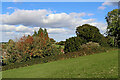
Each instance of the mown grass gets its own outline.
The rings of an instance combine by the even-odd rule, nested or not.
[[[16,69],[13,69],[5,71],[2,72],[2,77],[5,78],[117,78],[118,76],[118,50],[113,50],[115,51],[110,51],[106,53],[101,53],[92,55],[84,56],[79,57],[70,59],[57,61],[48,63],[34,65],[32,66],[24,67]]]

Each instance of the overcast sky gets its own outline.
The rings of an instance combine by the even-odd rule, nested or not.
[[[105,20],[105,16],[106,16],[108,12],[114,9],[118,8],[118,5],[117,7],[115,2],[115,4],[110,2],[18,2],[14,1],[16,2],[3,2],[2,5],[2,12],[0,15],[1,18],[2,16],[2,19],[0,19],[0,22],[2,22],[2,24],[0,24],[0,28],[1,32],[0,33],[2,36],[0,40],[0,42],[5,42],[9,40],[10,39],[15,39],[20,37],[24,35],[32,35],[35,29],[37,32],[39,28],[47,28],[47,30],[49,34],[50,37],[55,39],[57,41],[65,40],[70,37],[75,36],[75,31],[76,27],[80,26],[84,24],[90,24],[95,26],[99,28],[101,33],[103,34],[106,30],[107,24]]]

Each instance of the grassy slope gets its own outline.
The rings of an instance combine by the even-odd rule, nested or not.
[[[17,77],[22,78],[85,78],[89,77],[87,78],[96,77],[111,77],[109,78],[117,77],[118,75],[118,52],[117,50],[115,51],[111,51],[107,53],[93,54],[95,55],[84,56],[76,58],[69,59],[65,60],[52,62],[43,64],[39,64],[27,67],[20,68],[11,70],[3,71],[2,76],[7,78],[19,78]]]

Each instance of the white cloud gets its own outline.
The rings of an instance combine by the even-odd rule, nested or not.
[[[115,2],[108,1],[106,1],[103,3],[102,4],[100,7],[97,8],[103,10],[107,7],[105,6],[118,6],[118,2],[114,1]]]
[[[107,7],[101,6],[99,7],[98,8],[98,9],[103,10]]]
[[[13,2],[16,2],[20,0],[18,0],[13,0]]]
[[[9,15],[10,14],[3,14],[2,17],[3,19],[2,20],[3,24],[7,24],[14,25],[22,24],[26,26],[28,25],[29,26],[35,26],[37,24],[38,25],[39,24],[40,25],[44,17],[45,19],[46,16],[49,12],[48,11],[43,9],[44,10],[15,10],[15,12],[13,12],[13,13]]]
[[[14,38],[15,37],[19,37],[25,34],[25,35],[32,34],[33,34],[34,30],[38,31],[40,26],[42,28],[47,28],[48,32],[50,36],[50,37],[54,37],[55,39],[60,41],[61,40],[65,40],[67,38],[72,37],[70,36],[75,35],[75,31],[76,27],[80,26],[84,24],[92,24],[99,27],[100,31],[103,32],[104,32],[104,27],[105,25],[101,23],[95,21],[97,20],[92,18],[88,19],[84,19],[81,17],[86,16],[90,16],[95,14],[87,14],[83,12],[81,13],[73,13],[75,12],[71,13],[67,14],[68,13],[54,13],[54,11],[51,11],[43,9],[41,10],[42,9],[36,10],[20,10],[19,9],[15,10],[12,14],[4,14],[0,15],[1,18],[2,16],[2,18],[1,22],[2,20],[3,25],[0,25],[0,26],[2,29],[3,34],[2,35],[6,37],[2,39],[5,41],[8,39]],[[11,32],[11,34],[8,34],[8,32]],[[15,34],[12,34],[13,33]],[[6,35],[8,36],[5,36]]]
[[[95,22],[91,23],[90,24],[94,26],[95,26],[99,29],[102,34],[104,34],[106,31],[107,27],[107,23]]]
[[[74,34],[74,30],[70,29],[58,28],[47,28],[48,33],[51,34],[61,34],[66,35],[71,34],[69,35]]]
[[[93,16],[94,14],[93,13],[89,13],[88,16]]]
[[[7,7],[7,9],[13,9],[17,10],[19,8],[13,7]]]
[[[108,6],[113,4],[110,2],[105,2],[101,4],[104,6],[108,5],[106,6]]]
[[[13,25],[0,25],[0,31],[7,32],[15,31],[15,28],[17,28]]]
[[[13,7],[7,7],[7,9],[13,9]]]
[[[13,25],[0,25],[0,30],[3,32],[34,32],[32,31],[37,30],[38,26],[37,29],[35,26],[34,28],[30,28],[26,26],[21,25],[17,26]]]
[[[16,28],[16,32],[33,32],[33,29],[22,25],[21,25],[17,27]]]
[[[46,9],[40,10],[40,9],[38,10],[14,10],[16,11],[11,14],[5,14],[1,15],[2,17],[2,22],[3,24],[14,25],[21,25],[21,24],[25,26],[30,26],[47,27],[45,28],[50,27],[58,28],[61,27],[67,27],[76,26],[76,23],[79,23],[79,26],[81,22],[82,23],[86,21],[88,22],[90,20],[91,22],[91,19],[82,19],[81,17],[86,15],[86,13],[72,13],[68,14],[64,13],[59,13],[55,14],[51,12],[53,11],[44,10]]]

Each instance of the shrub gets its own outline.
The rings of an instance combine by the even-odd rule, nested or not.
[[[79,47],[86,42],[85,40],[80,38],[81,37],[71,37],[73,38],[66,39],[64,51],[66,52],[64,53],[77,51],[81,48]]]
[[[38,31],[38,32],[35,31],[33,35],[24,36],[19,39],[15,42],[13,40],[9,40],[7,48],[7,58],[2,59],[4,60],[3,62],[5,66],[5,64],[7,65],[13,63],[25,62],[31,59],[32,58],[43,58],[47,56],[56,55],[60,54],[61,53],[60,49],[58,49],[54,46],[52,44],[49,37],[48,36],[47,30],[45,28],[44,31],[41,27]]]
[[[105,52],[107,50],[105,48],[100,46],[98,43],[90,42],[89,43],[82,45],[79,51],[71,52],[69,52],[65,54],[52,55],[44,57],[45,58],[33,58],[29,60],[22,62],[17,62],[13,64],[10,64],[2,66],[2,70],[4,71],[5,70],[17,68],[27,66],[36,64],[40,64],[49,62],[54,61],[67,59],[71,58],[75,58],[75,57],[88,55],[97,53],[101,52]]]
[[[50,42],[53,44],[56,42],[53,38],[50,38]]]
[[[89,42],[87,43],[83,45],[82,45],[80,50],[81,50],[85,51],[86,55],[92,54],[100,52],[105,52],[107,50],[105,48],[99,45],[99,43],[91,42]]]
[[[61,42],[56,42],[57,45],[65,45],[65,41],[59,41]]]

